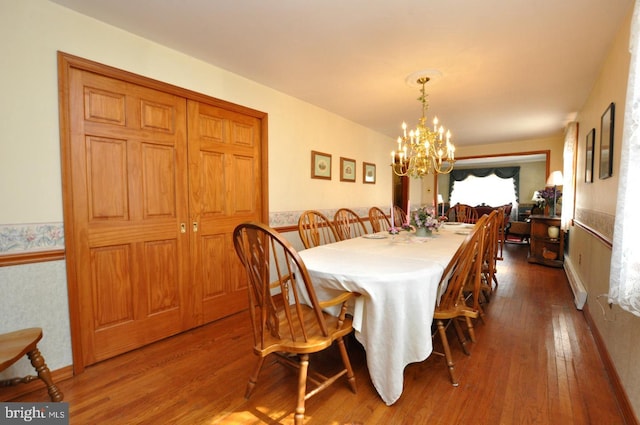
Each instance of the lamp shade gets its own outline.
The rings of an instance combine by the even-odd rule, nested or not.
[[[548,179],[547,178],[546,186],[559,186],[563,185],[563,176],[561,171],[555,171],[550,174],[550,175]]]
[[[440,194],[438,194],[437,197],[437,203],[440,204],[444,203],[443,196]]]

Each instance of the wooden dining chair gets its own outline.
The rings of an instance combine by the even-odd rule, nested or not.
[[[250,377],[244,397],[250,397],[257,382],[259,373],[266,357],[271,354],[277,355],[281,362],[298,370],[297,404],[295,410],[295,425],[303,424],[306,400],[326,388],[345,374],[352,391],[356,392],[355,378],[343,338],[352,331],[352,318],[346,315],[348,302],[357,295],[350,292],[342,292],[332,299],[325,301],[318,300],[311,280],[302,259],[287,240],[270,227],[257,223],[244,223],[236,227],[233,234],[235,250],[246,271],[249,297],[249,310],[254,342],[253,351],[258,357],[257,365]],[[319,352],[330,347],[336,340],[344,366],[339,371],[328,377],[309,369],[309,354]],[[323,312],[329,306],[341,306],[337,317]],[[316,387],[307,391],[307,376]]]
[[[471,206],[464,204],[460,204],[458,203],[451,208],[454,212],[454,221],[464,223],[475,223],[478,219],[478,214],[476,209]]]
[[[498,287],[497,270],[497,262],[501,257],[501,252],[504,241],[504,235],[505,213],[503,208],[499,208],[489,215],[488,230],[487,238],[483,265],[483,274],[486,285],[485,290],[488,291],[487,295],[490,295]]]
[[[353,211],[347,208],[339,208],[334,215],[334,224],[336,228],[338,236],[341,240],[346,240],[362,236],[368,233],[364,224],[358,215]]]
[[[484,307],[489,301],[493,288],[493,280],[495,279],[497,242],[497,235],[496,228],[501,221],[500,216],[501,212],[497,210],[493,210],[489,215],[483,215],[478,221],[474,227],[474,231],[483,232],[482,246],[478,246],[479,252],[478,260],[480,264],[479,280],[476,278],[474,269],[465,283],[463,292],[468,305],[479,313],[479,317],[483,322],[485,318],[485,311]]]
[[[498,226],[496,230],[498,235],[498,250],[496,256],[498,260],[503,260],[503,254],[504,246],[506,241],[507,229],[507,225],[509,221],[509,215],[504,208],[500,208],[501,212],[500,219]]]
[[[16,385],[22,383],[28,383],[37,379],[42,380],[46,386],[51,401],[55,402],[59,402],[63,400],[63,394],[54,383],[49,369],[44,359],[37,346],[43,335],[41,328],[28,328],[0,335],[0,372],[5,370],[22,358],[26,355],[37,373],[37,376],[32,375],[2,380],[0,380],[0,387],[6,387]]]
[[[475,286],[480,278],[481,270],[481,252],[484,235],[484,231],[477,231],[484,226],[480,224],[474,228],[461,244],[443,272],[438,288],[439,299],[436,304],[434,315],[435,332],[432,336],[439,335],[444,353],[434,353],[441,354],[445,357],[453,387],[459,385],[454,370],[454,363],[446,331],[449,325],[453,325],[464,352],[468,355],[469,351],[466,347],[466,339],[458,322],[459,317],[464,320],[472,342],[476,341],[472,320],[479,317],[479,312],[467,304],[464,297],[463,291],[470,278]]]
[[[407,214],[402,208],[396,205],[394,205],[394,220],[393,226],[397,228],[402,228],[405,223],[406,225]]]
[[[306,249],[339,241],[340,239],[332,222],[323,214],[318,211],[312,210],[307,210],[300,215],[298,222],[298,230],[300,238]]]
[[[377,207],[371,207],[368,212],[369,220],[371,224],[373,231],[376,232],[387,231],[391,226],[389,219],[381,209]]]

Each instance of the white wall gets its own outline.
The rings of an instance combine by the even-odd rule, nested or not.
[[[574,225],[569,232],[569,252],[565,258],[576,278],[587,289],[587,306],[606,347],[637,417],[640,417],[640,367],[637,360],[640,356],[640,319],[615,305],[610,308],[607,304],[611,255],[611,246],[601,239],[612,241],[617,199],[617,191],[624,120],[629,63],[629,39],[631,15],[630,11],[615,40],[603,65],[599,76],[587,100],[578,114],[579,129],[577,153],[576,194],[576,219],[591,231]],[[611,178],[599,179],[599,153],[601,126],[601,116],[611,102],[615,103],[614,151],[613,174]],[[586,135],[592,128],[596,129],[596,147],[593,183],[584,182]]]
[[[54,370],[72,364],[72,356],[70,346],[70,331],[68,311],[68,299],[66,289],[66,274],[64,261],[52,261],[21,266],[0,267],[0,310],[2,318],[0,325],[0,333],[12,331],[22,328],[39,327],[43,329],[43,339],[38,345],[50,369]],[[7,378],[35,373],[26,356],[17,363],[1,373],[0,377]]]
[[[326,111],[178,52],[171,50],[44,0],[30,0],[22,2],[1,2],[0,7],[0,50],[4,64],[2,69],[0,111],[4,118],[0,123],[1,144],[0,191],[4,205],[0,212],[0,223],[20,223],[62,221],[59,146],[56,50],[62,51],[266,112],[269,116],[269,134],[270,206],[272,211],[276,211],[314,207],[366,206],[375,203],[388,204],[391,191],[389,152],[394,147],[391,139]],[[333,181],[310,180],[310,149],[333,154]],[[339,156],[357,159],[357,183],[341,183],[338,176]],[[376,185],[362,185],[362,161],[376,163],[378,172]]]

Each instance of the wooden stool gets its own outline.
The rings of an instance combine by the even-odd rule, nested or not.
[[[38,377],[31,375],[21,378],[16,378],[5,380],[0,380],[0,387],[6,387],[16,385],[20,383],[27,383],[39,378],[45,383],[50,397],[52,401],[58,402],[63,400],[63,395],[54,383],[49,369],[46,364],[44,359],[37,347],[37,344],[43,336],[41,328],[30,328],[0,335],[0,373],[16,362],[26,354],[30,360],[38,375]]]

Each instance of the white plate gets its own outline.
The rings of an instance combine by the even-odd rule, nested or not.
[[[363,235],[363,238],[370,239],[383,239],[387,238],[387,236],[382,234],[366,234],[368,235]]]
[[[457,231],[454,233],[461,235],[468,235],[472,232],[469,230],[466,231],[462,230],[461,231]]]
[[[464,224],[460,222],[446,222],[444,223],[445,225],[454,226]]]

